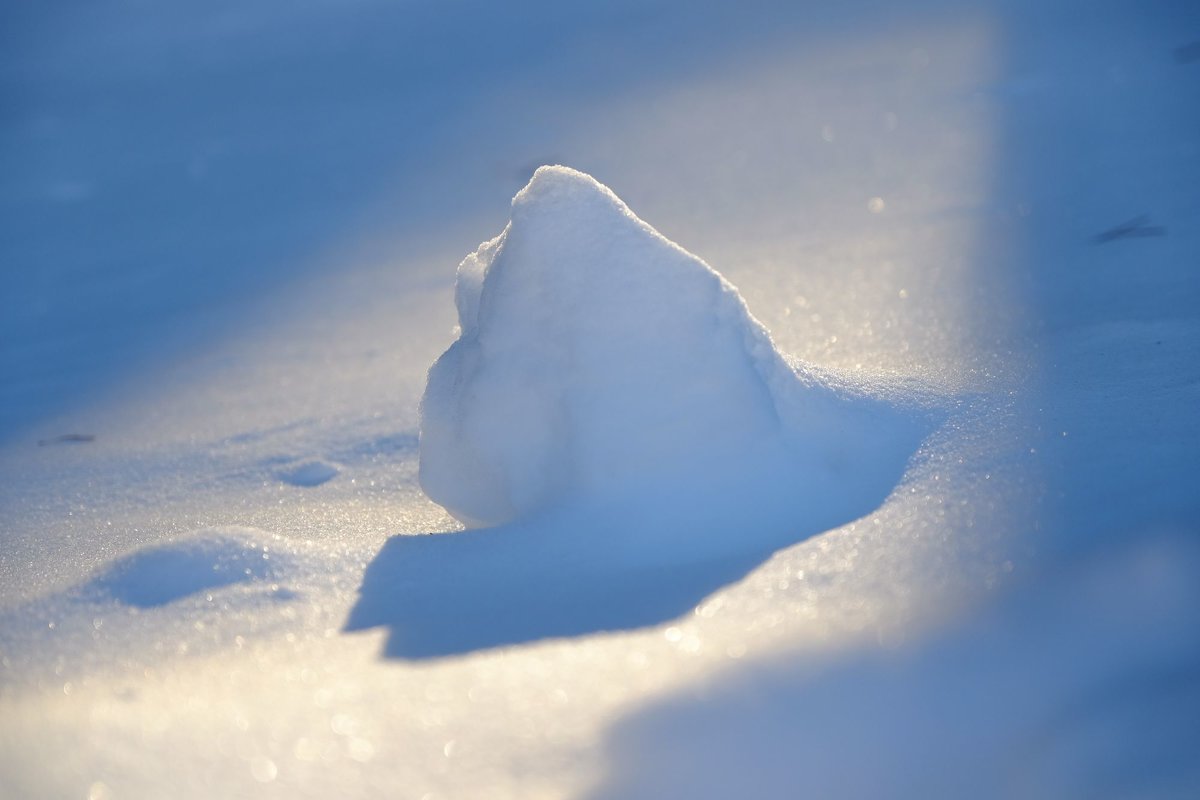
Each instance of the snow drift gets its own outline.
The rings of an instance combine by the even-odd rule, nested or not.
[[[701,260],[671,242],[633,214],[615,194],[589,176],[561,166],[541,167],[513,201],[509,226],[461,262],[455,291],[461,335],[431,368],[422,406],[420,481],[427,494],[468,526],[495,525],[562,508],[621,509],[642,523],[672,528],[750,523],[760,530],[803,522],[827,528],[868,512],[888,493],[918,437],[915,419],[892,405],[834,385],[806,367],[789,365],[731,284]]]

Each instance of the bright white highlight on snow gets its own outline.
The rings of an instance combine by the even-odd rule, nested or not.
[[[752,523],[761,531],[798,521],[829,526],[865,513],[882,499],[914,444],[914,425],[891,406],[836,386],[807,369],[787,363],[733,286],[715,271],[643,222],[609,189],[583,173],[557,166],[540,168],[513,201],[510,225],[460,264],[456,293],[461,335],[431,369],[422,406],[420,481],[428,495],[469,526],[495,525],[566,506],[615,507],[638,511],[646,522],[675,526]]]

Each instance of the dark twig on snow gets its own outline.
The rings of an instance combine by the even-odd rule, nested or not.
[[[69,433],[38,441],[38,446],[45,446],[58,444],[79,443],[89,443],[95,441],[95,436],[90,434]]]
[[[1093,237],[1094,242],[1101,244],[1124,238],[1139,238],[1167,236],[1167,229],[1162,226],[1148,224],[1150,219],[1145,215],[1141,215],[1126,222],[1104,231]]]

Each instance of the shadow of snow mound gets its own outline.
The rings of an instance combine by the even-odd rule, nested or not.
[[[145,548],[118,559],[106,567],[84,585],[82,595],[110,598],[124,604],[141,608],[161,606],[202,591],[243,583],[280,580],[290,562],[290,558],[272,547],[270,537],[257,530],[232,528],[204,531],[190,538]]]
[[[384,652],[387,657],[417,660],[457,655],[500,646],[654,625],[686,613],[703,597],[745,575],[769,554],[753,553],[675,565],[660,563],[616,565],[588,557],[596,554],[570,547],[556,521],[453,534],[404,535],[391,538],[366,570],[360,596],[346,624],[346,632],[384,626],[391,630]],[[583,534],[603,535],[604,531],[574,531]]]
[[[712,465],[707,478],[692,474],[598,502],[579,499],[533,517],[493,528],[424,535],[398,535],[387,541],[365,572],[359,598],[343,628],[349,632],[384,626],[390,630],[384,657],[418,660],[466,654],[483,649],[657,625],[684,615],[714,592],[741,579],[780,549],[873,512],[890,494],[931,422],[912,414],[904,426],[891,419],[893,440],[870,465],[856,471],[851,463],[807,477],[786,459],[787,449],[765,448],[750,464]]]

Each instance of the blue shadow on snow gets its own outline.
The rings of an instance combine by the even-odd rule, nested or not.
[[[384,626],[392,630],[384,650],[385,657],[416,660],[443,657],[549,638],[573,637],[603,631],[626,630],[655,625],[686,613],[704,597],[741,578],[768,557],[770,552],[745,553],[692,563],[632,566],[600,565],[547,526],[536,523],[454,533],[395,536],[388,540],[366,571],[358,600],[344,628],[349,632]]]

